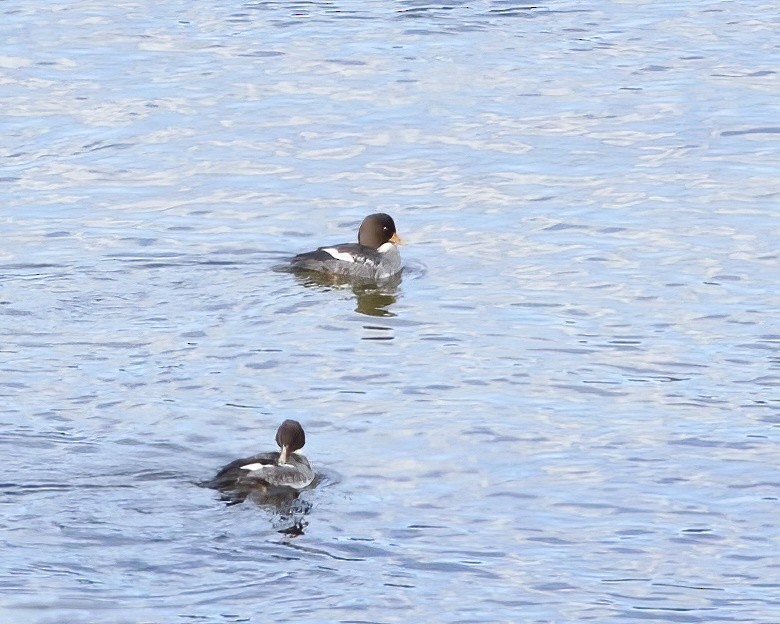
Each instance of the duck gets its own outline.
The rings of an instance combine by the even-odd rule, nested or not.
[[[399,273],[402,268],[401,258],[397,245],[403,243],[397,233],[394,221],[387,213],[373,213],[364,218],[358,231],[358,242],[324,246],[312,251],[299,254],[293,257],[290,263],[293,270],[310,271],[343,277],[378,281],[385,280]]]
[[[219,490],[244,489],[258,488],[266,490],[287,489],[294,491],[301,491],[313,482],[315,475],[307,458],[298,452],[305,444],[305,434],[300,422],[288,419],[283,421],[277,430],[275,440],[281,451],[264,452],[250,457],[234,460],[220,469],[214,478],[202,485]]]

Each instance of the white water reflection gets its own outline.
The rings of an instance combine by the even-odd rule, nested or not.
[[[560,621],[767,622],[777,610],[772,572],[776,553],[778,381],[777,278],[776,38],[767,5],[548,2],[544,5],[491,1],[474,3],[234,2],[2,5],[0,71],[5,103],[0,264],[0,400],[5,450],[3,612],[8,620],[116,622],[118,610],[127,621],[324,621]],[[323,480],[285,509],[246,503],[225,507],[216,493],[196,486],[229,459],[259,451],[265,431],[288,416],[305,424],[308,455]],[[295,252],[353,235],[355,222],[376,209],[393,214],[406,241],[401,281],[379,288],[302,281],[274,268]]]

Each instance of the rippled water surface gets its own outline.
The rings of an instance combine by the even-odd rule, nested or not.
[[[4,112],[0,178],[0,411],[2,443],[0,613],[4,622],[756,622],[780,622],[778,436],[780,371],[778,29],[776,5],[766,2],[450,2],[77,2],[0,2],[0,78]],[[275,428],[286,417],[302,421],[318,483],[290,505],[224,504],[217,493],[197,486],[229,460],[272,448]],[[291,253],[352,239],[363,216],[378,209],[392,214],[405,241],[403,278],[380,288],[333,286],[275,270]]]

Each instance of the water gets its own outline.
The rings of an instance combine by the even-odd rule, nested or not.
[[[778,378],[778,53],[774,4],[757,2],[481,2],[432,5],[419,2],[6,2],[0,5],[0,77],[4,99],[0,271],[0,404],[3,450],[0,611],[7,622],[617,622],[778,622]],[[274,270],[289,254],[353,238],[362,216],[377,209],[392,213],[405,240],[403,278],[382,289],[334,288]],[[306,452],[319,474],[317,486],[289,506],[223,505],[216,493],[196,486],[229,460],[273,447],[274,428],[285,418],[298,418],[307,430]]]

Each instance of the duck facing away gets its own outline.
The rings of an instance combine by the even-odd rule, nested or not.
[[[285,420],[278,428],[275,439],[280,451],[262,453],[249,457],[232,461],[221,469],[214,478],[202,485],[219,490],[282,489],[300,490],[311,484],[315,476],[307,458],[296,452],[305,445],[305,434],[301,424],[294,420]]]
[[[316,250],[296,255],[291,261],[291,267],[298,270],[318,272],[361,279],[384,280],[400,272],[402,267],[400,254],[397,245],[401,243],[393,219],[385,213],[376,213],[366,217],[358,230],[358,243],[346,243],[325,247],[320,247]]]

